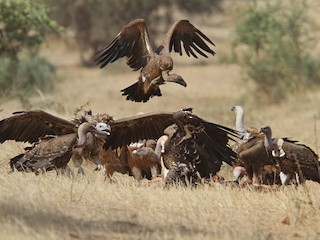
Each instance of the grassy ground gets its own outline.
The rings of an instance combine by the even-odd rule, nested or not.
[[[18,173],[8,174],[10,158],[23,151],[23,145],[13,142],[7,142],[0,145],[0,239],[152,239],[320,239],[320,208],[319,185],[308,181],[306,187],[277,189],[240,189],[229,186],[213,185],[204,185],[195,189],[178,187],[164,190],[161,185],[152,184],[145,180],[138,182],[131,177],[115,174],[113,182],[105,181],[101,173],[93,172],[93,165],[85,164],[86,176],[73,179],[58,177],[52,172],[40,176]],[[188,59],[182,60],[175,65],[173,72],[181,74],[188,83],[187,89],[171,83],[161,87],[163,97],[151,99],[148,103],[134,103],[125,100],[120,91],[137,79],[138,73],[130,71],[124,62],[116,63],[105,70],[82,68],[74,64],[74,55],[66,54],[63,48],[52,50],[48,45],[48,53],[52,52],[52,59],[59,63],[56,89],[49,93],[39,93],[28,102],[28,107],[40,108],[71,120],[75,109],[85,105],[96,113],[106,112],[117,118],[132,116],[139,112],[174,111],[186,107],[193,107],[196,114],[205,119],[234,128],[234,116],[230,109],[233,105],[242,104],[246,111],[245,125],[259,127],[268,124],[273,128],[274,136],[286,136],[299,140],[317,151],[319,144],[316,137],[320,135],[320,89],[316,88],[291,97],[277,104],[258,103],[251,93],[252,85],[242,82],[242,74],[238,66],[219,64],[219,46],[225,46],[230,33],[225,31],[223,23],[217,21],[215,27],[218,57],[202,61],[202,64],[190,64]],[[27,108],[16,99],[1,104],[0,119],[10,116],[12,112]],[[224,165],[220,174],[230,180],[232,170]]]
[[[101,173],[93,172],[93,166],[86,164],[86,177],[73,180],[56,176],[53,172],[40,176],[17,173],[9,174],[8,160],[23,150],[21,144],[10,142],[0,145],[0,193],[0,210],[0,239],[44,239],[74,239],[107,239],[193,239],[197,238],[208,239],[216,238],[223,239],[237,238],[244,239],[316,239],[320,237],[320,210],[319,185],[309,181],[305,187],[270,190],[240,189],[227,186],[204,186],[196,189],[182,188],[163,189],[161,185],[151,184],[145,180],[139,183],[131,177],[116,174],[113,184],[105,180]],[[141,111],[147,112],[164,110],[174,111],[183,107],[193,106],[195,113],[204,118],[230,127],[234,127],[234,117],[230,109],[232,105],[243,103],[246,110],[246,125],[259,127],[269,123],[273,128],[275,136],[289,136],[309,145],[316,150],[315,137],[320,132],[313,129],[319,122],[319,90],[315,90],[285,102],[270,106],[266,105],[258,106],[254,101],[245,99],[245,87],[241,85],[239,69],[235,66],[209,65],[207,66],[177,66],[175,71],[186,77],[189,84],[187,88],[168,84],[162,87],[163,97],[153,99],[145,104],[136,103],[125,101],[119,90],[131,83],[137,76],[128,71],[120,74],[114,70],[110,72],[97,69],[82,69],[78,67],[60,68],[59,74],[66,77],[52,93],[32,99],[34,106],[40,107],[62,117],[72,118],[74,109],[90,101],[89,107],[95,112],[106,112],[117,118],[134,115]],[[3,105],[4,110],[0,113],[2,118],[9,116],[11,112],[23,109],[18,102],[12,101]],[[230,179],[231,169],[225,166],[220,174]]]

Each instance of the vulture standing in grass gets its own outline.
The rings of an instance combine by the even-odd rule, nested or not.
[[[97,53],[96,62],[102,68],[108,64],[113,62],[120,58],[127,57],[127,64],[135,71],[140,70],[140,75],[137,82],[121,91],[127,100],[138,102],[147,102],[152,96],[162,96],[159,86],[168,82],[174,82],[186,87],[186,83],[179,74],[168,74],[173,68],[173,61],[170,55],[172,49],[182,55],[183,47],[188,56],[192,55],[193,57],[198,58],[197,53],[204,57],[208,57],[206,53],[214,55],[215,53],[207,44],[215,45],[209,38],[187,20],[181,20],[175,23],[169,30],[161,43],[154,51],[149,39],[149,35],[144,19],[136,19],[124,27],[122,29],[113,40],[108,43],[104,48]]]
[[[78,119],[70,121],[60,118],[40,110],[31,110],[27,111],[16,112],[11,116],[0,121],[0,144],[8,140],[13,140],[21,142],[28,142],[34,145],[26,149],[26,153],[21,154],[11,159],[10,164],[13,169],[22,170],[28,170],[36,171],[40,169],[50,170],[58,168],[65,168],[71,157],[75,152],[83,151],[88,145],[88,133],[97,134],[107,134],[110,129],[109,125],[102,123],[93,123],[83,122]],[[75,158],[80,156],[76,154]]]
[[[50,136],[46,138],[43,138],[38,142],[29,150],[18,158],[17,157],[13,158],[10,163],[11,167],[20,171],[28,171],[30,170],[37,173],[42,172],[49,171],[55,169],[66,169],[69,161],[72,157],[78,158],[82,158],[82,155],[78,155],[78,149],[81,149],[81,153],[85,147],[87,143],[87,133],[98,134],[108,134],[104,131],[107,129],[107,124],[103,123],[98,123],[95,128],[91,123],[85,122],[78,127],[77,133],[72,133],[64,135],[58,136]]]
[[[236,130],[242,135],[242,139],[233,145],[232,144],[232,149],[237,153],[237,157],[234,162],[234,166],[235,168],[233,172],[235,181],[240,182],[240,178],[246,174],[247,174],[249,182],[250,184],[252,182],[258,184],[262,183],[265,184],[278,184],[280,180],[279,175],[279,171],[272,156],[266,150],[264,145],[265,137],[264,133],[259,130],[252,127],[246,129],[244,126],[244,109],[240,106],[233,106],[230,110],[236,113]],[[246,169],[240,168],[242,167]]]
[[[223,160],[230,165],[235,154],[230,148],[228,144],[229,140],[233,140],[233,137],[237,137],[236,131],[220,125],[206,121],[193,114],[189,108],[175,112],[165,112],[145,114],[125,119],[116,120],[111,124],[111,134],[106,140],[104,147],[114,149],[128,145],[132,142],[136,142],[143,139],[157,139],[168,134],[168,137],[165,142],[160,145],[164,147],[163,156],[165,164],[169,171],[166,182],[172,182],[183,177],[196,179],[197,176],[206,177],[210,177],[218,172]]]
[[[119,172],[123,174],[127,174],[134,177],[135,179],[140,180],[144,177],[150,179],[157,176],[158,172],[157,161],[149,158],[149,154],[146,152],[151,150],[154,151],[155,147],[155,141],[150,139],[151,140],[145,141],[145,140],[130,144],[126,146],[119,148],[113,150],[110,148],[101,152],[101,159],[102,163],[105,167],[105,172],[107,177],[111,177],[114,172]],[[142,152],[138,151],[143,148],[145,150]]]
[[[137,146],[137,144],[135,143],[123,148],[124,150],[124,155],[126,158],[129,166],[135,179],[139,180],[142,179],[144,173],[150,176],[151,179],[155,179],[160,173],[160,161],[157,154],[155,153],[156,149],[156,140],[150,139],[146,141],[141,145]]]
[[[305,183],[305,180],[311,180],[320,183],[320,179],[319,158],[317,154],[309,147],[303,144],[299,144],[295,141],[290,141],[286,139],[282,139],[272,138],[272,133],[271,128],[268,126],[261,129],[261,131],[265,133],[267,140],[272,146],[271,150],[273,155],[280,167],[282,173],[282,184],[285,185],[289,184],[291,180],[297,184],[301,183]]]

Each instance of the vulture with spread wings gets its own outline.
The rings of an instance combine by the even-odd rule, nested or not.
[[[107,134],[110,129],[108,124],[103,123],[89,122],[85,121],[83,117],[69,121],[40,110],[31,110],[27,111],[16,112],[11,116],[0,121],[0,144],[8,140],[13,140],[21,142],[28,142],[34,145],[27,148],[25,153],[19,155],[11,159],[10,164],[12,168],[23,171],[28,169],[37,172],[39,169],[50,170],[58,168],[65,168],[71,157],[72,156],[80,162],[79,171],[81,167],[82,155],[92,153],[91,149],[87,148],[88,143],[92,144],[97,143],[91,139],[95,139],[95,134]],[[88,136],[89,132],[93,135]]]
[[[122,90],[121,91],[127,100],[138,102],[147,102],[152,96],[162,96],[159,86],[168,82],[174,82],[186,87],[186,83],[180,75],[168,73],[173,69],[173,61],[170,55],[172,49],[182,55],[183,47],[188,56],[192,55],[193,57],[198,58],[197,53],[204,57],[208,57],[206,53],[214,55],[216,53],[206,43],[214,44],[209,38],[187,20],[181,20],[177,22],[169,29],[162,42],[154,51],[151,45],[147,28],[144,19],[136,19],[124,27],[116,36],[116,37],[97,53],[96,62],[102,68],[108,64],[113,62],[120,58],[124,57],[128,58],[127,63],[134,71],[141,69],[138,82]],[[183,46],[181,46],[181,41]]]
[[[169,171],[171,170],[173,165],[180,167],[179,164],[186,166],[188,173],[194,173],[199,172],[201,177],[209,177],[219,171],[222,161],[230,164],[236,155],[229,147],[229,140],[233,140],[238,137],[236,131],[227,127],[212,123],[202,119],[191,112],[191,109],[185,109],[175,112],[162,112],[145,114],[123,119],[115,120],[109,123],[111,127],[111,132],[104,145],[105,149],[109,148],[114,149],[126,146],[133,142],[137,142],[144,139],[158,139],[165,134],[167,134],[165,130],[169,127],[174,129],[173,133],[168,135],[168,140],[164,145],[163,153],[167,153],[164,162]],[[176,174],[167,174],[171,176]]]

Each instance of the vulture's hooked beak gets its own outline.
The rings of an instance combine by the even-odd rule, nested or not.
[[[106,135],[110,135],[111,128],[110,125],[102,122],[98,123],[97,123],[95,128],[97,129],[98,133],[99,134]]]
[[[187,84],[180,75],[176,74],[168,74],[168,75],[163,77],[166,82],[172,82],[177,83],[185,87],[187,86]]]

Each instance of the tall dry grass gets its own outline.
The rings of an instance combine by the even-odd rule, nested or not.
[[[320,208],[319,185],[308,181],[306,187],[287,187],[283,189],[273,190],[240,189],[229,186],[216,185],[212,186],[206,185],[195,188],[181,187],[166,189],[157,184],[152,184],[145,180],[139,183],[131,177],[116,174],[112,183],[105,181],[101,173],[93,172],[93,165],[85,165],[87,175],[83,178],[77,177],[73,180],[57,176],[52,172],[40,176],[18,173],[8,174],[10,157],[23,151],[24,145],[10,141],[0,145],[0,210],[0,239],[75,239],[212,239],[316,239],[320,237]],[[61,82],[56,92],[32,99],[35,106],[42,106],[46,110],[67,118],[72,118],[74,109],[90,101],[89,107],[96,113],[105,111],[117,118],[134,115],[141,111],[145,112],[167,110],[172,111],[185,107],[193,106],[196,114],[204,118],[230,127],[234,127],[234,117],[229,107],[243,102],[246,110],[246,125],[259,127],[264,124],[271,124],[275,136],[288,136],[299,140],[315,149],[315,136],[319,134],[319,128],[314,132],[314,126],[319,123],[318,114],[319,90],[308,92],[304,96],[294,97],[289,101],[270,106],[257,106],[252,100],[248,101],[240,100],[245,97],[246,91],[240,84],[239,69],[233,66],[209,65],[211,66],[179,67],[175,70],[188,78],[189,87],[185,88],[168,84],[162,87],[163,97],[153,99],[146,104],[142,104],[125,101],[118,90],[132,82],[136,75],[128,72],[123,74],[94,69],[68,68],[60,69],[60,73],[66,77],[65,81]],[[2,118],[9,116],[12,111],[21,110],[21,106],[15,101],[3,105],[4,110],[0,114]],[[231,180],[231,169],[225,166],[220,174]]]
[[[248,188],[243,189],[226,186],[216,185],[212,186],[206,185],[195,188],[176,187],[164,190],[161,185],[151,184],[145,180],[139,183],[129,177],[116,174],[113,182],[105,181],[103,176],[87,170],[87,177],[72,180],[62,177],[57,177],[53,172],[38,176],[20,173],[8,174],[6,170],[2,167],[0,178],[1,182],[0,217],[1,228],[0,233],[1,239],[97,239],[236,239],[292,239],[296,238],[309,239],[317,239],[320,233],[319,228],[319,186],[314,183],[308,182],[306,186],[297,188],[289,187],[278,190],[256,190]]]
[[[320,205],[319,184],[308,181],[305,187],[286,187],[282,189],[266,189],[238,188],[220,185],[205,185],[195,188],[178,187],[165,189],[159,184],[152,184],[145,180],[137,182],[132,177],[116,174],[112,182],[106,181],[101,173],[93,172],[93,165],[85,164],[86,177],[71,179],[57,176],[53,171],[39,176],[32,174],[15,173],[9,174],[9,159],[22,152],[24,145],[10,141],[0,145],[0,239],[240,239],[320,239]],[[230,109],[233,105],[242,104],[246,111],[245,121],[247,126],[260,127],[268,123],[273,129],[273,135],[280,137],[292,137],[318,150],[320,127],[320,89],[314,89],[291,97],[287,100],[274,105],[260,104],[250,94],[251,85],[242,82],[242,73],[238,67],[219,64],[219,50],[226,51],[230,37],[230,32],[221,16],[215,16],[212,23],[205,30],[213,29],[212,37],[216,44],[217,57],[202,62],[207,64],[188,65],[189,59],[182,60],[175,64],[173,72],[181,74],[188,83],[188,88],[169,83],[161,87],[163,97],[151,99],[148,103],[134,103],[125,100],[120,91],[137,79],[138,73],[134,73],[122,62],[111,65],[106,70],[86,69],[74,65],[75,54],[58,45],[58,48],[46,46],[47,55],[53,55],[55,63],[60,63],[58,70],[57,88],[50,93],[40,93],[29,100],[29,108],[40,108],[71,120],[75,109],[88,103],[88,107],[95,113],[107,112],[117,118],[132,116],[139,112],[172,111],[187,107],[194,107],[194,112],[202,118],[234,128],[234,116]],[[0,119],[10,116],[12,112],[25,109],[17,99],[0,104]],[[231,177],[231,169],[224,165],[220,174],[230,181]]]

